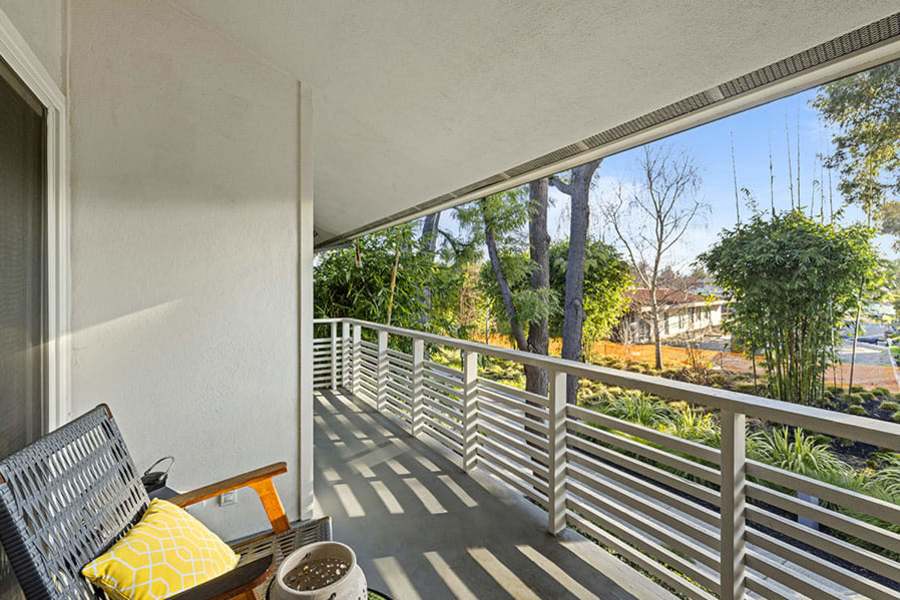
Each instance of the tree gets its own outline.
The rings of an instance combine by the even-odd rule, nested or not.
[[[620,186],[616,193],[616,199],[607,209],[607,214],[617,236],[624,247],[639,282],[649,290],[651,327],[655,350],[655,369],[663,369],[660,333],[660,279],[664,258],[681,238],[698,213],[705,206],[695,197],[701,180],[691,158],[686,154],[675,155],[669,147],[658,145],[643,146],[639,163],[642,180],[628,193]]]
[[[585,318],[583,330],[583,354],[590,361],[593,346],[596,341],[607,337],[627,310],[630,302],[626,293],[633,281],[628,265],[613,246],[599,240],[589,240],[586,246],[584,269],[584,306]],[[550,287],[557,296],[563,296],[568,265],[568,241],[553,243],[550,248]],[[556,312],[551,319],[551,330],[556,336],[561,333],[564,325],[563,318]]]
[[[550,283],[550,237],[547,229],[549,196],[548,179],[540,179],[529,184],[529,220],[528,224],[529,234],[529,251],[531,266],[530,288],[549,305]],[[548,355],[549,345],[549,310],[545,310],[529,323],[528,336],[526,340],[528,351],[544,355]],[[548,393],[548,376],[544,368],[526,365],[526,389],[543,396]]]
[[[895,236],[900,232],[898,228],[896,194],[900,193],[900,62],[895,61],[822,86],[812,104],[820,113],[825,121],[836,129],[831,139],[835,149],[825,160],[826,167],[838,169],[840,177],[838,187],[846,202],[858,204],[865,210],[869,224],[881,220],[884,231]],[[852,388],[864,289],[862,280],[858,288],[856,314],[854,322],[850,382]]]
[[[584,270],[588,228],[590,223],[589,195],[594,175],[603,159],[595,159],[572,169],[567,180],[555,175],[550,178],[550,184],[563,193],[569,196],[571,200],[569,242],[568,247],[568,266],[565,280],[563,337],[561,354],[564,359],[581,360],[583,347],[583,330],[585,318],[584,295]],[[567,403],[577,404],[578,379],[570,375],[567,379]]]
[[[874,230],[860,225],[843,226],[818,222],[798,209],[765,219],[758,213],[749,221],[723,232],[718,242],[699,258],[731,300],[724,327],[747,348],[763,352],[770,396],[781,400],[809,404],[818,404],[824,393],[825,371],[835,360],[835,340],[832,334],[856,305],[858,284],[862,278],[867,288],[876,288],[881,276],[877,253],[871,242]]]
[[[547,355],[549,342],[548,319],[556,304],[549,287],[549,236],[547,231],[548,190],[546,179],[531,183],[527,190],[519,188],[487,197],[479,202],[476,209],[462,214],[462,222],[475,231],[481,230],[490,261],[482,271],[481,280],[491,297],[498,299],[507,318],[510,334],[519,350]],[[526,390],[543,395],[547,394],[547,376],[543,369],[525,364]],[[520,231],[527,222],[528,228],[528,255]]]
[[[425,257],[431,256],[433,261],[436,254],[439,235],[439,224],[441,215],[441,211],[436,212],[428,215],[423,219],[422,229],[419,239],[419,250]],[[425,308],[422,314],[422,325],[427,328],[428,323],[427,321],[432,303],[432,291],[430,285],[425,285],[422,290],[422,301]]]
[[[355,247],[337,249],[323,254],[315,268],[314,281],[315,309],[317,317],[348,317],[387,323],[389,313],[392,324],[400,327],[419,328],[426,313],[431,331],[446,333],[455,321],[456,303],[463,277],[462,272],[433,259],[431,255],[421,251],[412,226],[406,224],[361,237]],[[421,301],[421,291],[426,286],[435,291],[432,305],[426,308]]]
[[[900,194],[900,61],[895,61],[822,86],[812,103],[827,123],[836,128],[832,138],[834,150],[825,160],[827,167],[837,169],[839,173],[838,187],[846,201],[858,204],[875,216],[894,195]]]

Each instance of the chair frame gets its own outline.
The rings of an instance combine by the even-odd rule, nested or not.
[[[27,447],[0,461],[0,539],[21,587],[29,600],[94,600],[106,596],[80,576],[80,569],[91,560],[106,551],[140,519],[150,502],[109,407],[103,404],[42,438]],[[290,531],[290,524],[272,479],[288,471],[285,462],[279,462],[172,497],[170,502],[182,507],[187,507],[224,493],[247,487],[257,492],[275,536]],[[240,565],[230,572],[175,596],[179,600],[225,600],[231,598],[251,599],[255,588],[268,578],[274,566],[274,553]]]

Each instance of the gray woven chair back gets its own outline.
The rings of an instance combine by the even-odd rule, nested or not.
[[[29,600],[84,600],[102,597],[79,573],[83,566],[105,550],[140,518],[148,504],[148,499],[120,432],[107,407],[103,404],[85,415],[42,438],[0,462],[0,538],[21,587]]]

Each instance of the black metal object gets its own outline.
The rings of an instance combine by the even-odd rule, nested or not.
[[[141,479],[142,483],[149,494],[166,486],[168,474],[175,462],[174,456],[166,456],[159,459],[155,462],[142,474]],[[164,461],[169,461],[168,467],[163,471],[152,471],[152,469]]]

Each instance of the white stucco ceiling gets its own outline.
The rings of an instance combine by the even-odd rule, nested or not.
[[[882,18],[898,10],[898,0],[775,1],[569,0],[564,1],[486,0],[173,0],[264,60],[290,73],[314,90],[315,219],[320,242],[459,188]]]

